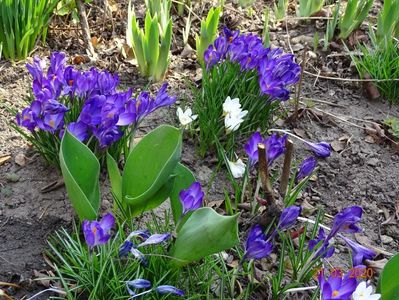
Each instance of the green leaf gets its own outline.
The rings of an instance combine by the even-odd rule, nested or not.
[[[61,169],[69,198],[76,212],[81,220],[86,219],[91,220],[96,219],[100,204],[99,181],[100,165],[96,157],[87,146],[82,143],[66,130],[61,143],[60,153],[59,153]]]
[[[386,300],[399,299],[399,282],[397,279],[397,274],[399,267],[399,253],[398,253],[388,261],[383,269],[379,279],[378,287],[377,291],[382,295],[381,300]]]
[[[128,212],[130,216],[134,216],[142,214],[144,212],[155,208],[162,204],[169,197],[174,185],[174,180],[176,179],[172,177],[168,180],[166,184],[161,187],[156,193],[147,199],[144,199],[147,201],[143,201],[142,205],[135,205],[131,206],[128,208]],[[126,196],[126,201],[128,202],[131,200],[129,196]]]
[[[126,162],[122,178],[122,198],[127,200],[128,204],[133,206],[135,211],[142,211],[143,207],[147,207],[146,201],[155,195],[158,191],[170,178],[172,173],[180,159],[182,147],[181,131],[174,127],[167,125],[162,125],[157,128],[146,135],[132,150]]]
[[[114,159],[107,151],[107,168],[110,181],[111,185],[112,194],[117,198],[117,203],[121,203],[122,197],[122,177],[119,170],[117,162]]]
[[[182,205],[179,198],[179,194],[181,190],[186,189],[196,180],[192,172],[185,166],[180,163],[178,163],[174,171],[175,179],[174,183],[173,188],[170,194],[170,199],[173,216],[176,225],[182,213]]]
[[[173,264],[177,266],[182,266],[194,261],[198,260],[206,256],[231,248],[239,243],[237,217],[238,219],[238,214],[233,216],[223,216],[217,213],[212,208],[204,207],[193,212],[177,234],[177,238],[171,252],[172,257],[174,257]]]

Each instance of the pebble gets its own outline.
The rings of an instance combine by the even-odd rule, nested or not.
[[[377,166],[377,165],[379,162],[380,161],[376,158],[372,158],[367,161],[367,165],[372,166]]]
[[[393,242],[393,238],[389,236],[385,235],[381,235],[381,242],[384,244],[389,244]]]
[[[305,48],[304,47],[302,44],[294,44],[292,48],[294,52],[297,52]]]

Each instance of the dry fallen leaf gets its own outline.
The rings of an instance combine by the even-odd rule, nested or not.
[[[337,140],[334,140],[331,144],[332,149],[336,152],[340,152],[344,150],[346,146],[346,142],[341,141]]]
[[[298,128],[294,128],[293,130],[296,135],[300,137],[305,139],[306,138],[307,138],[306,134],[304,130]]]
[[[43,286],[47,288],[51,287],[50,286],[50,280],[46,279],[43,278],[48,277],[48,275],[42,273],[36,270],[33,271],[35,277],[38,277],[35,280],[38,284]]]
[[[365,262],[366,266],[372,268],[377,272],[380,273],[384,267],[385,265],[388,261],[388,259],[384,258],[385,259],[377,260],[370,260],[366,259]]]
[[[363,85],[366,95],[369,100],[376,100],[381,97],[377,87],[376,86],[373,82],[367,81],[368,82],[364,82]],[[365,74],[364,79],[371,79],[370,75],[369,74]]]
[[[3,296],[5,300],[14,300],[6,294],[1,288],[0,290],[0,295],[2,298]]]
[[[83,63],[87,63],[91,61],[90,60],[88,56],[78,55],[76,55],[72,60],[73,64],[78,65]]]
[[[11,155],[4,155],[0,157],[0,165],[1,165],[3,164],[11,158]]]

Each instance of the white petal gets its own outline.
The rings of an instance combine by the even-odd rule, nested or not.
[[[234,178],[239,178],[243,176],[245,172],[245,164],[241,161],[243,160],[239,159],[235,162],[228,161],[229,167],[232,174]]]
[[[182,107],[177,107],[177,116],[179,117],[184,114],[182,109],[180,108]]]

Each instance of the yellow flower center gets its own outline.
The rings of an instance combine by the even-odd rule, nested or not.
[[[54,128],[55,126],[55,121],[54,120],[50,120],[49,123],[50,127]]]
[[[92,229],[93,234],[96,234],[97,230],[96,226],[95,228],[94,226]]]
[[[339,295],[339,291],[337,290],[335,290],[332,292],[332,296],[335,297]]]

